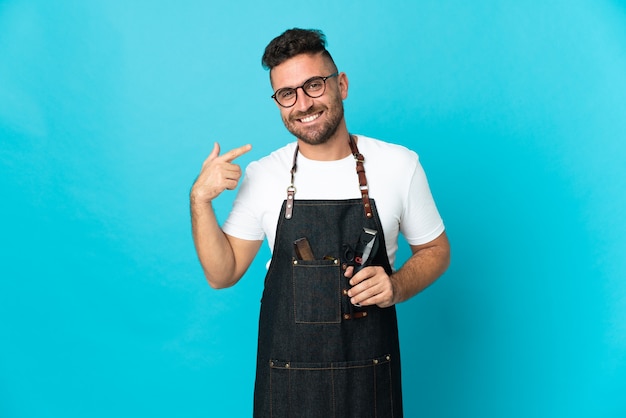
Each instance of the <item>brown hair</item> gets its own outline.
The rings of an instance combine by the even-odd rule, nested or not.
[[[270,70],[296,55],[303,54],[314,54],[321,53],[330,60],[335,67],[336,67],[330,54],[326,49],[326,38],[322,31],[314,29],[304,29],[294,28],[286,31],[279,36],[273,39],[266,47],[262,58],[262,64],[265,69]]]

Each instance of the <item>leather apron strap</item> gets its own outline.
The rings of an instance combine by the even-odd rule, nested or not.
[[[366,218],[372,218],[373,215],[369,197],[369,190],[364,165],[364,156],[359,151],[353,135],[349,135],[349,143],[351,150],[356,162],[356,170],[358,177],[360,190]],[[291,183],[287,190],[287,202],[285,214],[285,219],[291,219],[293,214],[293,201],[295,196],[296,190],[294,183],[295,175],[297,168],[297,158],[299,150],[298,144],[296,145],[291,172]]]
[[[373,214],[372,213],[369,197],[369,190],[366,177],[364,165],[364,157],[359,151],[356,143],[352,135],[349,136],[350,141],[349,141],[352,153],[356,161],[356,171],[358,175],[360,189],[365,212],[365,216],[368,218],[372,218]]]

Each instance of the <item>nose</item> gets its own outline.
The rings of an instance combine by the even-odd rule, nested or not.
[[[313,98],[312,98],[305,93],[303,87],[298,87],[301,91],[298,95],[297,93],[297,98],[296,102],[294,106],[296,108],[300,111],[304,111],[309,109],[312,107],[313,103]]]

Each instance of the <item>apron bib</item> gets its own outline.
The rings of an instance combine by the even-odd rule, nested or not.
[[[261,304],[253,417],[334,418],[402,417],[401,381],[399,347],[395,305],[384,309],[376,306],[358,307],[351,304],[347,295],[348,281],[343,274],[351,259],[346,248],[355,244],[365,227],[377,231],[379,249],[370,264],[381,266],[391,275],[381,223],[373,200],[365,199],[329,200],[294,200],[295,150],[291,196],[282,205],[271,263],[266,276]],[[314,256],[312,260],[300,260],[294,248],[294,242],[301,238],[307,238]],[[367,192],[361,156],[351,139],[351,145],[362,171],[359,175],[361,190]]]

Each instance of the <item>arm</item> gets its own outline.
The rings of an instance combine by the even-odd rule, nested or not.
[[[377,305],[381,307],[387,307],[400,302],[405,301],[414,296],[426,288],[445,272],[450,262],[450,246],[445,231],[439,237],[428,243],[411,247],[413,254],[400,269],[389,277],[382,267],[366,267],[351,278],[350,284],[354,286],[348,293],[351,298],[352,303],[364,305]],[[353,270],[350,266],[345,273],[346,277],[351,277]]]
[[[241,169],[231,161],[252,148],[248,145],[238,148],[219,156],[219,145],[215,144],[214,149],[204,163],[201,171],[192,188],[190,195],[190,203],[193,238],[197,254],[207,280],[212,288],[224,288],[234,285],[243,275],[250,265],[260,247],[262,241],[243,240],[225,234],[219,226],[211,203],[213,199],[227,189],[231,190],[235,188],[241,176]]]

